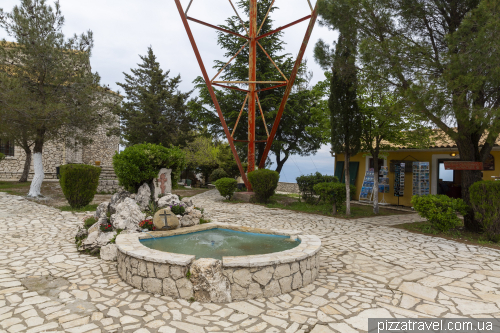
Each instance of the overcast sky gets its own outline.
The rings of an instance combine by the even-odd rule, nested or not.
[[[123,72],[128,72],[140,62],[139,55],[146,54],[148,45],[152,47],[163,70],[171,69],[171,75],[181,74],[183,81],[180,86],[181,91],[192,90],[192,81],[201,74],[200,70],[173,0],[150,0],[146,1],[132,0],[87,0],[83,1],[67,0],[60,0],[61,9],[66,21],[63,31],[68,36],[89,30],[93,30],[95,45],[91,61],[93,69],[101,75],[101,82],[116,91],[120,90],[115,83],[123,81]],[[300,175],[318,171],[333,175],[333,159],[329,152],[329,147],[325,146],[315,156],[307,157],[295,156],[286,163],[281,175],[281,181],[295,182],[295,178]],[[228,0],[194,0],[189,12],[190,16],[215,25],[223,24],[227,17],[234,15]],[[215,59],[224,60],[223,52],[216,43],[216,30],[190,22],[193,33],[210,76],[216,75],[211,65]],[[272,16],[276,27],[290,23],[310,13],[307,0],[276,0],[275,5],[280,8]],[[330,43],[337,39],[337,33],[316,24],[305,57],[308,61],[309,68],[314,74],[312,84],[324,79],[323,71],[314,61],[312,52],[314,45],[320,38]],[[286,51],[296,56],[299,50],[308,22],[306,21],[285,30],[284,40],[287,44]],[[14,6],[20,4],[20,0],[2,0],[0,6],[5,12],[10,12]],[[0,37],[14,42],[4,31],[0,29]],[[182,5],[185,9],[190,0],[181,0]]]

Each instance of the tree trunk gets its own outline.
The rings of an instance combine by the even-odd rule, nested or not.
[[[22,148],[24,149],[26,156],[23,172],[21,177],[19,180],[19,182],[23,183],[28,181],[28,178],[31,164],[32,156],[32,152],[29,146],[23,146]]]
[[[34,171],[35,173],[31,184],[29,194],[28,192],[28,197],[32,197],[36,198],[41,196],[40,192],[42,183],[44,179],[44,174],[42,153],[44,141],[45,130],[39,130],[37,134],[37,138],[35,141],[34,152],[33,156],[34,166]]]
[[[468,213],[464,217],[464,226],[466,230],[473,232],[480,232],[482,229],[478,221],[474,218],[474,214],[470,202],[470,186],[476,182],[483,180],[482,172],[473,170],[462,170],[462,179],[461,183],[462,189],[462,199],[466,202],[469,207]],[[486,157],[491,152],[491,147],[483,147],[481,151],[478,144],[480,135],[472,134],[465,134],[459,135],[457,140],[456,140],[460,156],[460,160],[465,161],[470,161],[483,162]],[[460,133],[461,128],[460,123],[458,128]],[[482,155],[485,158],[481,158]]]
[[[336,203],[334,200],[333,206],[333,210],[332,215],[336,215],[337,211]]]
[[[372,156],[374,160],[374,178],[373,199],[373,213],[375,214],[379,214],[379,197],[378,184],[379,186],[378,177],[378,172],[379,166],[378,153],[374,153],[376,154],[372,154]]]
[[[345,174],[346,194],[346,216],[350,216],[350,177],[349,170],[350,158],[350,154],[346,153],[344,153],[345,159]]]
[[[288,159],[289,158],[289,154],[285,151],[285,156],[283,160],[282,160],[280,155],[278,153],[274,152],[276,157],[276,161],[277,167],[275,171],[279,173],[280,174],[285,163]]]

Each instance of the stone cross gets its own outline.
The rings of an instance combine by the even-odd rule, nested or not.
[[[163,214],[160,214],[160,216],[164,217],[165,223],[165,227],[169,227],[167,219],[167,216],[172,216],[172,214],[167,214],[167,213],[165,210]]]
[[[166,187],[166,183],[168,180],[165,173],[162,173],[159,179],[156,180],[161,183],[160,187],[161,191],[161,194],[165,194]]]

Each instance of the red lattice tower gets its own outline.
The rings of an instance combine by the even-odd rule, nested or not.
[[[239,121],[247,103],[248,103],[248,140],[242,141],[248,143],[248,172],[255,170],[255,142],[266,142],[265,149],[258,168],[264,168],[267,157],[276,133],[300,66],[317,18],[317,2],[314,8],[309,0],[307,1],[311,10],[311,14],[260,36],[259,33],[275,1],[273,0],[259,29],[257,29],[257,0],[250,0],[249,29],[244,25],[247,35],[245,36],[229,30],[187,16],[193,0],[190,1],[185,12],[179,0],[175,0],[175,2],[202,72],[203,77],[216,109],[232,151],[247,189],[252,189],[247,178],[234,144],[240,141],[233,139]],[[188,21],[195,22],[223,32],[243,38],[247,41],[216,75],[210,81]],[[289,78],[285,76],[259,42],[259,40],[306,20],[310,21],[291,74]],[[213,88],[215,86],[242,91],[247,94],[234,128],[231,134],[225,120]],[[259,92],[266,90],[287,86],[270,133],[268,130],[258,96]],[[224,68],[231,63],[242,50],[249,45],[249,81],[215,81]],[[285,81],[256,81],[256,61],[257,48],[259,46],[283,77]],[[257,104],[267,132],[267,140],[255,141],[255,127]],[[248,90],[237,88],[226,84],[248,84]],[[271,84],[271,86],[257,91],[256,84]],[[243,22],[231,0],[229,2],[238,17]]]

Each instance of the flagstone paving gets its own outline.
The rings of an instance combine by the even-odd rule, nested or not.
[[[78,253],[72,240],[82,214],[68,213],[0,192],[0,332],[38,332],[53,331],[78,332],[187,332],[191,333],[220,332],[273,332],[299,333],[362,332],[367,329],[367,318],[408,317],[500,317],[500,255],[499,251],[411,233],[386,226],[420,220],[416,214],[351,220],[345,220],[241,204],[225,204],[214,190],[194,197],[196,204],[207,209],[212,220],[266,228],[295,229],[320,236],[323,244],[320,274],[314,283],[297,291],[277,297],[224,304],[201,304],[150,294],[134,289],[119,279],[116,264]]]

